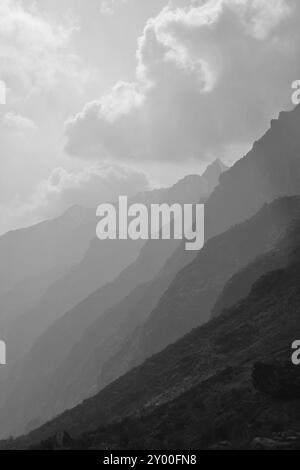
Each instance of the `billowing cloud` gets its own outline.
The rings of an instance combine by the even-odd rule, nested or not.
[[[36,124],[29,118],[16,113],[11,111],[11,112],[6,113],[3,117],[2,121],[2,125],[8,130],[10,130],[14,133],[34,132],[38,129],[37,128]]]
[[[77,172],[71,172],[61,167],[54,169],[47,179],[41,181],[32,197],[25,201],[15,198],[10,205],[0,206],[0,233],[2,233],[9,227],[18,227],[32,224],[45,219],[56,216],[60,214],[73,205],[79,205],[85,207],[96,207],[103,202],[111,202],[116,200],[119,194],[126,195],[130,197],[139,192],[150,189],[149,181],[144,173],[135,170],[128,167],[112,165],[97,165],[89,167]]]
[[[68,166],[62,150],[62,140],[63,124],[71,108],[76,110],[82,101],[83,93],[92,73],[89,65],[85,66],[84,59],[80,59],[74,42],[78,32],[78,27],[76,22],[60,15],[56,17],[41,9],[46,2],[37,2],[29,0],[0,0],[0,81],[4,81],[6,95],[0,106],[0,203],[1,209],[0,222],[7,226],[5,220],[10,219],[15,227],[13,219],[26,200],[29,200],[37,185],[56,166]],[[70,164],[71,169],[79,166]]]
[[[149,189],[149,183],[145,174],[131,169],[127,167],[107,165],[88,167],[79,172],[75,173],[70,172],[60,167],[53,170],[48,179],[41,182],[35,195],[34,200],[36,207],[43,211],[59,212],[69,207],[74,204],[82,205],[88,207],[96,207],[99,203],[113,201],[121,194],[131,196],[139,192]]]
[[[65,52],[72,34],[76,29],[75,25],[52,24],[50,20],[38,11],[37,6],[27,7],[19,0],[0,0],[0,78],[8,84],[11,99],[23,98],[38,90],[50,89],[58,86],[61,81],[72,80],[80,86],[85,77],[79,58],[73,54]]]
[[[112,158],[120,161],[171,160],[198,159],[207,160],[214,156],[223,156],[231,148],[239,148],[249,145],[265,131],[271,118],[281,110],[291,106],[291,82],[300,76],[300,38],[299,34],[300,6],[297,0],[216,0],[183,2],[179,0],[172,2],[156,17],[148,21],[138,42],[136,79],[134,83],[118,82],[110,93],[96,101],[86,105],[82,111],[66,123],[67,150],[70,154],[83,158]]]

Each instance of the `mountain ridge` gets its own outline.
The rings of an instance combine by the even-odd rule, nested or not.
[[[180,444],[177,448],[183,448],[187,445],[205,447],[213,444],[219,434],[232,433],[236,439],[245,437],[241,429],[247,416],[251,425],[251,439],[259,432],[266,413],[274,413],[265,432],[271,432],[272,426],[281,419],[281,426],[285,427],[285,421],[281,416],[281,406],[270,398],[258,395],[251,380],[252,369],[257,361],[289,361],[291,340],[299,332],[298,309],[300,302],[300,217],[290,223],[295,225],[293,247],[297,256],[291,257],[287,268],[268,272],[253,285],[251,291],[243,301],[215,319],[193,331],[111,384],[94,397],[90,398],[77,407],[64,413],[27,436],[18,439],[10,445],[14,448],[36,445],[43,440],[67,430],[77,446],[99,448],[149,448],[173,448],[178,439]],[[300,394],[297,402],[283,402],[291,424],[296,425],[300,412]],[[210,428],[218,430],[217,434],[210,435]],[[292,414],[296,405],[297,412],[293,419]],[[127,434],[127,440],[122,440]]]

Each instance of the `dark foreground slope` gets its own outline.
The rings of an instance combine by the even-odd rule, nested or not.
[[[201,329],[195,331],[179,343],[165,352],[174,356],[181,348],[181,359],[177,356],[178,364],[172,363],[174,376],[181,373],[185,377],[182,383],[183,392],[176,399],[165,402],[163,396],[158,402],[161,406],[155,407],[151,403],[148,411],[146,406],[140,416],[131,417],[80,437],[69,445],[74,448],[121,449],[179,449],[207,448],[300,449],[300,372],[291,362],[291,345],[294,339],[300,337],[299,311],[300,307],[300,263],[283,270],[270,272],[255,284],[249,296],[239,305]],[[188,379],[192,384],[201,374],[203,379],[189,389],[185,383],[187,379],[184,368],[194,369]]]
[[[27,436],[14,442],[13,447],[26,447],[67,431],[75,441],[74,447],[121,448],[178,448],[207,447],[222,439],[232,440],[236,446],[245,445],[259,435],[268,435],[272,432],[287,429],[296,430],[300,412],[300,397],[295,377],[291,379],[291,390],[295,386],[295,393],[290,395],[282,392],[279,373],[277,381],[271,389],[261,385],[261,380],[253,380],[252,375],[257,363],[269,363],[273,368],[280,364],[287,364],[287,368],[291,367],[291,343],[300,336],[299,310],[300,306],[300,225],[298,219],[288,230],[290,249],[289,263],[286,268],[269,272],[255,283],[248,297],[215,319],[195,330],[162,352],[149,359],[141,366],[133,370],[81,405],[65,413]]]

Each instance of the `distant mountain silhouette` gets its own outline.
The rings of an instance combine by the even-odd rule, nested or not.
[[[150,240],[143,248],[139,257],[132,265],[127,268],[113,281],[107,285],[97,290],[63,316],[64,311],[73,299],[78,303],[78,295],[83,294],[84,278],[84,271],[92,279],[91,284],[87,283],[85,288],[90,290],[97,280],[93,268],[94,264],[86,262],[88,258],[99,263],[99,254],[92,255],[97,245],[93,245],[92,253],[88,251],[86,256],[77,269],[78,276],[75,280],[71,271],[71,279],[67,276],[49,290],[42,298],[37,308],[15,327],[13,335],[7,337],[14,344],[24,341],[27,333],[30,339],[49,324],[57,317],[57,321],[46,330],[38,339],[29,354],[14,367],[11,373],[10,379],[6,379],[2,397],[8,397],[8,403],[2,400],[5,405],[0,415],[6,415],[11,403],[15,403],[9,420],[12,425],[14,415],[23,417],[24,413],[23,405],[18,409],[19,396],[22,395],[22,402],[28,399],[34,409],[38,409],[38,416],[47,417],[48,410],[43,412],[39,404],[44,397],[41,391],[45,389],[45,394],[50,394],[54,384],[51,377],[53,373],[65,359],[72,348],[79,340],[89,326],[94,321],[107,309],[112,307],[128,295],[135,287],[153,279],[180,243],[179,239],[174,241],[163,240]],[[218,183],[220,174],[223,167],[218,160],[207,170],[210,177],[206,178],[206,172],[201,176],[189,176],[185,178],[169,190],[163,190],[150,192],[142,198],[138,196],[134,199],[149,204],[153,202],[197,202],[204,194],[208,195]],[[136,242],[129,241],[111,242],[105,252],[107,258],[101,269],[118,257],[118,250],[122,250],[121,258],[130,255],[129,247]],[[73,394],[69,394],[68,401],[65,405],[72,404],[78,391],[74,390]],[[28,415],[37,413],[28,406]],[[53,384],[48,387],[48,380]],[[135,244],[136,251],[139,244]],[[38,376],[38,383],[34,380]]]
[[[9,232],[0,237],[0,257],[1,261],[0,270],[0,329],[2,337],[7,341],[8,332],[13,324],[34,307],[45,293],[51,284],[64,275],[83,258],[91,240],[94,236],[96,219],[93,210],[73,207],[59,217],[30,227]],[[13,347],[9,352],[10,364],[15,352]],[[1,370],[0,379],[5,371]],[[21,344],[16,343],[21,349]]]
[[[113,279],[124,269],[136,259],[143,244],[141,241],[136,242],[129,240],[105,240],[101,246],[101,242],[94,237],[91,241],[86,253],[81,262],[72,268],[65,274],[52,283],[34,305],[31,310],[27,310],[26,314],[19,315],[14,322],[11,322],[5,338],[7,343],[12,348],[11,360],[15,360],[24,355],[30,348],[37,337],[41,334],[57,319],[94,291]],[[93,229],[95,235],[96,219]]]
[[[44,276],[44,282],[32,282],[32,286],[27,283],[18,286],[18,292],[11,290],[2,302],[4,312],[14,310],[14,316],[8,313],[4,315],[8,321],[3,326],[3,332],[5,326],[5,339],[10,348],[9,354],[11,362],[20,357],[30,348],[34,340],[49,326],[58,318],[72,308],[82,300],[108,282],[112,281],[118,274],[136,259],[145,241],[120,240],[114,241],[109,240],[101,241],[96,238],[96,218],[93,211],[75,206],[65,214],[77,223],[89,217],[91,219],[89,244],[85,247],[86,253],[76,260],[66,273],[62,271],[60,276],[52,271],[52,278]],[[193,175],[186,177],[170,188],[148,191],[133,198],[131,202],[142,202],[147,205],[164,202],[170,203],[179,202],[196,202],[199,198],[208,196],[218,183],[221,170],[227,168],[219,161],[215,161],[208,169],[203,176]],[[66,236],[64,242],[66,247],[70,243]],[[45,279],[52,279],[52,282],[45,283]],[[16,303],[16,293],[20,300]],[[53,232],[51,237],[57,236]],[[41,283],[41,290],[37,289]]]
[[[220,159],[216,159],[212,163],[208,165],[201,177],[198,175],[189,175],[179,180],[176,184],[169,188],[157,189],[150,192],[139,193],[133,200],[133,202],[143,203],[147,205],[157,203],[165,203],[170,204],[181,201],[187,203],[201,199],[205,199],[212,194],[213,190],[217,187],[221,175],[229,169]]]
[[[300,106],[289,113],[280,113],[278,120],[272,121],[270,130],[256,142],[249,153],[221,176],[220,182],[206,204],[205,230],[207,241],[229,229],[233,226],[250,218],[266,204],[279,197],[298,195],[300,187],[300,161],[299,157],[300,141],[298,130],[300,125]],[[144,324],[137,325],[134,340],[126,343],[130,355],[122,356],[122,367],[115,371],[117,375],[162,349],[185,334],[192,328],[208,320],[214,304],[226,283],[233,275],[260,254],[256,247],[249,242],[251,250],[244,252],[247,236],[246,232],[243,237],[242,249],[228,245],[232,250],[230,259],[230,252],[222,254],[219,261],[220,277],[218,277],[217,260],[213,263],[211,272],[210,259],[214,259],[213,253],[207,257],[209,261],[204,267],[199,260],[204,256],[200,251],[192,265],[180,271],[172,283],[172,276],[166,284],[170,285],[148,317],[141,313]],[[138,285],[137,276],[134,282],[128,284],[128,289],[113,287],[108,287],[100,294],[93,295],[68,314],[38,342],[32,356],[27,356],[24,361],[26,365],[16,376],[22,378],[15,384],[16,394],[9,392],[10,402],[6,403],[3,424],[4,429],[9,418],[13,431],[18,430],[13,425],[13,417],[18,415],[18,410],[14,403],[20,401],[18,394],[22,391],[31,398],[32,406],[26,406],[27,419],[23,414],[24,406],[19,412],[23,416],[16,420],[20,422],[43,416],[48,413],[48,418],[66,404],[63,397],[63,403],[56,400],[52,403],[47,401],[51,393],[41,387],[39,397],[32,392],[32,371],[46,369],[46,360],[43,367],[43,358],[52,356],[46,378],[40,381],[44,383],[55,383],[53,372],[58,367],[64,371],[64,362],[70,353],[73,346],[79,341],[88,327],[92,328],[94,323],[105,311],[125,298]],[[193,260],[194,256],[185,252],[181,244],[174,255],[169,257],[168,263],[173,263],[178,268],[173,274],[173,278],[178,270]],[[116,376],[104,376],[99,372],[98,386],[105,383]],[[75,392],[71,399],[78,400],[85,388],[83,381],[79,388],[79,395]],[[261,246],[262,250],[267,248],[267,237]],[[141,284],[150,280],[138,277]],[[81,364],[86,363],[88,357],[84,355]],[[85,391],[93,389],[90,382]],[[55,347],[55,337],[59,346],[51,353]],[[165,257],[159,269],[163,266],[168,257]],[[78,348],[84,351],[83,342]],[[106,302],[103,298],[115,300]],[[88,355],[93,353],[87,347]],[[199,278],[201,282],[202,291],[199,286]],[[29,385],[21,387],[22,382]],[[238,259],[233,256],[238,252]],[[158,269],[153,277],[159,274]],[[100,360],[99,367],[103,366]]]
[[[198,255],[197,260],[178,275],[164,295],[164,290],[168,287],[178,269],[192,261],[193,257],[186,254],[181,246],[170,260],[170,269],[166,266],[165,271],[160,274],[156,284],[149,286],[150,291],[145,293],[145,300],[131,306],[132,318],[140,319],[135,323],[128,321],[133,331],[116,325],[113,321],[107,323],[115,326],[116,330],[111,329],[114,339],[103,340],[106,329],[102,327],[102,322],[106,324],[111,312],[98,321],[99,325],[91,323],[90,331],[85,334],[78,345],[69,352],[69,358],[60,367],[53,381],[56,385],[48,400],[44,398],[44,408],[53,413],[61,411],[68,404],[74,404],[97,390],[142,361],[188,332],[192,328],[208,320],[215,301],[228,279],[237,271],[266,249],[267,245],[257,246],[253,243],[253,251],[247,249],[247,233],[242,247],[231,245],[238,259],[229,259],[222,272],[222,247],[220,249],[220,267],[213,248],[206,264],[202,264],[206,249]],[[297,129],[300,119],[299,107],[290,113],[281,113],[277,121],[272,121],[271,129],[255,144],[249,154],[221,176],[219,184],[206,204],[206,223],[205,227],[207,240],[238,222],[243,221],[252,216],[263,204],[283,195],[298,194],[300,186],[299,160],[295,155],[294,150],[299,144]],[[111,318],[124,318],[122,314],[129,307],[120,303]],[[146,308],[141,312],[142,302],[146,305],[156,305],[152,313]],[[154,303],[152,304],[147,301],[152,290]],[[221,162],[215,162],[211,171]],[[79,366],[74,359],[80,357]],[[280,225],[279,219],[277,229],[279,235]],[[172,270],[172,264],[176,265],[176,270]],[[118,343],[124,344],[118,350]],[[280,157],[285,151],[285,159]],[[94,375],[98,373],[98,382]],[[162,290],[155,286],[163,286]],[[202,291],[199,289],[202,281]],[[126,339],[124,333],[129,333]],[[201,310],[197,307],[200,302]],[[284,179],[278,176],[285,175]]]
[[[287,422],[292,430],[299,429],[300,407],[300,397],[296,389],[293,394],[286,395],[289,380],[298,387],[296,376],[276,364],[290,364],[291,339],[300,336],[299,310],[300,304],[300,219],[291,219],[285,226],[286,234],[280,238],[278,247],[289,245],[292,253],[285,268],[267,273],[256,282],[245,299],[205,325],[196,329],[131,371],[79,406],[64,413],[28,435],[6,445],[12,448],[25,448],[67,432],[70,437],[68,445],[75,448],[116,449],[162,449],[207,448],[225,440],[229,446],[250,447],[260,434],[271,437],[275,431],[286,431]],[[278,374],[283,374],[285,387],[278,388],[279,395],[274,398],[269,382],[275,376],[278,382]],[[263,381],[259,374],[258,361],[274,365],[268,367],[268,376]],[[291,211],[295,204],[295,199],[291,199]],[[286,207],[290,204],[286,200],[282,202]],[[290,440],[289,446],[293,445],[294,440]],[[269,252],[265,257],[269,261]]]
[[[1,261],[0,270],[0,295],[11,290],[18,284],[27,279],[36,277],[47,274],[56,269],[59,273],[63,270],[66,270],[81,260],[93,235],[92,227],[94,227],[95,217],[93,213],[87,209],[82,211],[80,215],[74,213],[72,208],[57,218],[43,222],[31,227],[8,232],[0,237],[0,257]]]

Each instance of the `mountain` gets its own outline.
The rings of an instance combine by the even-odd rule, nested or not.
[[[217,298],[228,280],[238,271],[267,249],[268,239],[258,239],[260,231],[247,233],[247,227],[242,237],[235,225],[248,219],[265,204],[284,196],[300,195],[300,139],[298,130],[300,126],[300,106],[288,113],[280,113],[278,120],[273,120],[267,133],[255,144],[250,152],[220,177],[220,182],[205,205],[205,229],[207,244],[192,263],[180,271],[143,325],[134,332],[115,355],[104,366],[100,378],[100,384],[106,384],[153,354],[159,351],[185,334],[193,328],[208,320]],[[270,233],[280,234],[280,210],[277,219],[268,218]],[[211,242],[211,238],[231,228],[226,243],[222,237]],[[261,230],[267,230],[267,225],[261,219]]]
[[[119,351],[120,347],[127,339],[147,318],[152,311],[179,269],[187,258],[180,258],[172,256],[154,279],[137,286],[133,291],[116,305],[108,309],[91,324],[82,335],[80,339],[69,352],[66,358],[55,371],[39,393],[34,399],[35,413],[40,414],[40,410],[53,416],[66,409],[78,404],[84,399],[94,394],[104,385],[102,381],[97,381],[102,366],[112,356]],[[164,251],[161,261],[165,259],[166,252]]]
[[[172,204],[181,201],[184,203],[189,203],[192,201],[200,201],[200,199],[207,199],[212,193],[214,189],[218,186],[221,175],[229,169],[220,159],[216,159],[212,163],[208,165],[204,172],[201,176],[197,175],[189,175],[179,180],[173,187],[153,190],[152,189],[151,193],[147,192],[140,193],[134,198],[133,203],[137,202],[142,203],[147,205],[151,204],[160,203]],[[152,199],[148,199],[150,195]]]
[[[298,195],[300,190],[300,139],[299,135],[300,117],[300,105],[289,112],[280,112],[278,119],[273,119],[269,129],[253,146],[249,153],[232,167],[221,175],[220,183],[209,199],[206,206],[206,238],[208,239],[224,231],[232,226],[248,219],[257,212],[266,202],[270,202],[279,197]]]
[[[285,235],[282,241],[278,243],[276,248],[268,254],[265,254],[260,256],[242,270],[237,272],[226,284],[223,290],[218,298],[212,310],[211,317],[213,318],[218,316],[235,305],[236,305],[250,293],[253,284],[267,273],[273,271],[283,269],[289,264],[292,256],[295,256],[295,251],[293,248],[293,240],[295,239],[294,226]]]
[[[111,308],[131,293],[136,287],[152,280],[159,272],[167,260],[179,245],[181,241],[155,240],[149,240],[143,248],[137,260],[129,266],[113,281],[94,292],[51,325],[38,339],[29,353],[13,369],[2,390],[2,400],[1,421],[2,429],[9,428],[9,432],[15,432],[24,421],[28,423],[34,419],[40,419],[44,420],[61,410],[61,406],[70,406],[77,400],[80,393],[89,394],[89,383],[85,386],[83,392],[76,389],[71,393],[66,394],[69,401],[64,401],[64,396],[58,405],[43,409],[41,403],[52,391],[55,385],[52,375],[67,357],[72,348],[79,340],[89,326],[107,310]],[[218,182],[221,169],[220,163],[216,162],[209,169],[209,179],[206,181],[206,174],[200,177],[186,177],[168,191],[163,190],[160,195],[162,202],[188,202],[196,203],[202,195],[212,191]],[[50,296],[52,300],[44,304],[43,297],[34,318],[40,318],[39,325],[48,317],[48,311],[52,315],[66,305],[61,301],[60,290],[69,295],[69,291],[65,291],[65,282],[61,282],[58,287],[51,290]],[[157,191],[153,194],[149,192],[148,203],[158,202]],[[104,319],[105,331],[109,334],[114,323],[109,320],[107,326]],[[108,252],[109,257],[116,258],[118,246],[113,252]],[[21,322],[17,331],[19,335],[24,334],[24,329]],[[116,315],[119,327],[123,318]],[[138,317],[143,318],[140,314],[134,321],[140,321]],[[38,375],[38,384],[34,381]],[[30,325],[33,321],[28,322],[28,315],[26,321]],[[35,332],[37,327],[35,321],[34,326]],[[87,352],[83,351],[84,359]],[[24,410],[24,404],[27,400],[27,404]],[[79,367],[78,363],[74,366]]]
[[[23,322],[23,316],[34,307],[45,293],[51,284],[69,272],[83,257],[95,232],[96,218],[91,210],[77,207],[73,207],[59,217],[36,225],[32,227],[9,232],[0,237],[0,257],[1,261],[0,268],[0,327],[2,339],[7,340],[8,333],[14,323]],[[14,348],[10,348],[9,355],[11,362],[14,355]],[[1,379],[4,373],[1,369]]]
[[[221,293],[226,284],[236,272],[247,266],[248,273],[248,264],[277,245],[288,223],[300,214],[300,201],[299,197],[279,199],[272,203],[264,206],[259,213],[249,220],[208,241],[203,249],[191,263],[179,272],[156,306],[146,320],[127,340],[117,353],[109,359],[103,367],[100,377],[100,384],[106,385],[132,368],[140,364],[148,357],[163,349],[167,345],[174,342],[197,326],[208,321],[216,300]],[[284,255],[280,254],[277,258],[276,268],[283,264]],[[272,254],[271,259],[275,267],[275,259]]]
[[[268,272],[255,283],[247,297],[207,324],[197,328],[181,339],[128,373],[82,404],[68,411],[26,436],[4,445],[13,448],[26,448],[67,432],[70,436],[69,445],[74,448],[115,449],[167,449],[208,448],[222,441],[237,448],[250,446],[258,442],[258,436],[269,437],[275,432],[287,431],[287,422],[293,433],[299,432],[300,400],[299,376],[291,369],[291,342],[300,335],[299,312],[300,294],[300,216],[295,220],[291,220],[285,228],[290,248],[289,262],[284,269]],[[284,234],[275,250],[279,249],[281,243],[285,245]]]
[[[255,143],[251,151],[221,176],[219,184],[207,201],[205,211],[205,232],[207,241],[229,229],[236,224],[246,221],[262,208],[264,204],[270,202],[279,197],[298,195],[300,186],[300,161],[299,157],[300,143],[298,130],[300,123],[300,106],[288,113],[281,113],[278,119],[272,121],[269,131]],[[163,295],[154,310],[146,320],[144,325],[139,325],[134,338],[133,346],[129,345],[129,367],[138,363],[187,333],[190,329],[208,319],[213,305],[228,279],[237,271],[243,268],[243,257],[241,262],[236,262],[235,271],[231,260],[225,267],[219,286],[217,278],[211,277],[211,284],[205,283],[206,276],[205,267],[193,263],[194,272],[187,269],[180,272]],[[67,336],[65,325],[61,330],[67,338],[67,346],[71,337],[72,348],[81,338],[85,329],[92,326],[94,321],[108,309],[124,298],[137,286],[136,282],[131,284],[130,289],[111,303],[103,302],[103,295],[98,297],[74,310],[74,321],[80,328],[70,326],[67,330],[76,330],[76,334]],[[62,339],[58,341],[58,351],[64,351],[56,357],[54,337],[63,338],[59,331],[53,330],[50,334],[54,339],[48,342],[44,339],[46,355],[42,346],[35,350],[34,370],[36,362],[43,364],[42,360],[37,359],[39,353],[42,358],[54,355],[56,367],[63,367],[63,362],[71,351],[71,347],[61,346]],[[16,390],[20,390],[17,394],[9,392],[10,404],[6,403],[3,420],[4,428],[9,420],[8,416],[18,412],[14,402],[19,402],[18,393],[21,393],[21,382],[17,382]],[[178,260],[175,264],[179,268],[188,264],[193,258],[180,246],[173,256]],[[199,275],[205,288],[204,303],[200,313],[197,307],[199,289],[198,284]],[[26,377],[30,376],[30,363],[28,362],[24,370],[29,370],[25,377],[21,374],[15,374],[23,378],[26,384]],[[88,321],[81,322],[75,319],[81,317],[83,310]],[[31,400],[40,404],[45,398],[37,400],[36,394],[32,394]],[[44,414],[40,406],[32,415]],[[101,306],[100,312],[92,307],[94,302]],[[53,371],[50,360],[50,369],[47,380],[52,376]],[[30,406],[26,407],[27,420],[29,420]],[[30,383],[25,395],[31,395]],[[102,384],[101,371],[99,371],[100,378],[98,384]],[[254,260],[245,258],[245,264]],[[169,257],[169,262],[174,262],[173,257]],[[253,256],[259,254],[254,249]],[[125,369],[121,369],[117,373],[123,373]],[[86,355],[81,363],[86,362]],[[109,295],[113,295],[114,287]],[[25,418],[21,416],[19,423]],[[110,380],[109,376],[103,383]],[[51,349],[46,347],[51,343]],[[229,258],[225,255],[226,263]],[[10,420],[11,427],[14,421]],[[81,389],[85,388],[83,382]],[[46,368],[46,363],[41,370]]]
[[[136,259],[143,245],[143,241],[121,240],[106,240],[102,243],[94,236],[89,245],[83,259],[65,274],[54,281],[39,298],[37,302],[34,302],[33,308],[18,316],[10,323],[4,338],[11,351],[10,357],[13,362],[23,356],[31,347],[36,339],[41,334],[56,320],[101,286],[111,281],[124,269]],[[95,236],[96,223],[96,218],[93,230]]]
[[[89,244],[85,247],[87,252],[81,258],[76,258],[73,266],[66,271],[60,271],[61,275],[57,275],[48,283],[42,282],[42,288],[36,291],[41,282],[23,283],[17,286],[18,292],[13,289],[2,299],[3,313],[7,321],[3,324],[4,338],[9,347],[10,363],[23,356],[30,348],[37,337],[57,319],[99,288],[112,280],[137,258],[145,241],[120,240],[114,241],[109,240],[101,241],[96,238],[96,218],[91,210],[84,209],[77,206],[69,210],[67,215],[78,221],[83,220],[89,215],[91,220]],[[160,189],[139,194],[132,198],[131,203],[142,202],[148,206],[152,203],[196,202],[202,197],[207,197],[217,185],[221,171],[226,168],[221,161],[217,160],[211,164],[203,175],[189,175],[170,188]],[[69,242],[66,237],[64,242],[66,246]],[[17,298],[21,300],[16,302]]]
[[[0,257],[1,261],[0,270],[0,296],[11,290],[18,284],[29,278],[35,278],[55,270],[59,272],[66,270],[81,260],[93,235],[95,223],[95,217],[91,211],[82,209],[80,215],[75,209],[77,208],[72,208],[59,217],[30,227],[9,232],[0,237]]]

